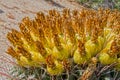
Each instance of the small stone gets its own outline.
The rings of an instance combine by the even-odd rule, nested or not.
[[[0,9],[0,14],[3,13],[4,13],[4,11]]]

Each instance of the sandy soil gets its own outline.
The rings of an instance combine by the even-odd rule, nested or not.
[[[31,18],[33,18],[35,16],[36,12],[37,12],[41,11],[46,12],[51,9],[55,9],[60,11],[61,10],[64,8],[76,9],[80,9],[81,5],[80,7],[77,3],[73,2],[73,0],[0,0],[0,73],[3,72],[3,73],[7,73],[8,72],[4,70],[11,68],[10,67],[12,66],[7,61],[11,61],[9,60],[6,61],[6,58],[4,61],[3,57],[4,58],[3,56],[10,58],[11,57],[6,54],[5,53],[5,52],[9,44],[8,40],[6,38],[6,34],[12,29],[10,28],[18,29],[18,24],[21,20],[23,17],[28,16]],[[0,80],[7,80],[9,79],[4,79],[6,78],[2,75],[0,75]]]

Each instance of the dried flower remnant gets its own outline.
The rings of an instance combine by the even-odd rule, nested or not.
[[[117,66],[114,67],[116,68],[120,68],[120,58],[120,23],[120,12],[116,10],[104,9],[99,8],[101,9],[96,10],[86,9],[81,9],[80,11],[76,10],[71,11],[68,9],[64,9],[62,14],[55,10],[50,10],[48,15],[41,12],[37,13],[37,14],[34,20],[30,20],[27,16],[22,21],[19,26],[20,30],[20,32],[16,30],[12,29],[12,31],[8,33],[7,37],[9,40],[13,45],[12,47],[8,48],[8,49],[7,53],[17,60],[19,65],[27,68],[34,67],[38,68],[44,67],[50,75],[61,75],[65,72],[68,72],[65,70],[71,71],[73,71],[69,69],[73,69],[71,67],[78,65],[88,65],[88,69],[87,67],[85,72],[89,71],[87,69],[92,70],[86,78],[90,77],[96,68],[98,63],[105,65],[111,64],[117,62],[118,62]],[[81,77],[84,78],[85,74]]]

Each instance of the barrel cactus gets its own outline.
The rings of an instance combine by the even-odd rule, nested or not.
[[[13,57],[20,68],[18,71],[22,71],[23,72],[25,76],[20,77],[16,76],[16,78],[23,79],[32,75],[33,75],[33,79],[42,80],[66,80],[64,79],[71,80],[83,80],[92,79],[90,80],[101,78],[99,77],[93,77],[94,75],[98,76],[100,71],[96,71],[110,65],[114,64],[112,67],[113,70],[118,71],[120,70],[120,13],[118,10],[114,10],[106,9],[99,8],[98,10],[87,9],[75,10],[71,11],[68,9],[64,9],[61,14],[59,11],[55,10],[50,10],[47,15],[42,12],[38,12],[34,20],[29,19],[29,17],[27,17],[23,18],[19,26],[20,30],[19,31],[14,29],[11,30],[7,35],[8,40],[10,41],[12,45],[8,48],[7,53]]]

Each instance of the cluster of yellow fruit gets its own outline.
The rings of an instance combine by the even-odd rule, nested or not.
[[[120,12],[116,10],[104,9],[106,10],[102,9],[95,10],[87,9],[75,10],[71,11],[68,9],[64,9],[61,13],[55,10],[50,10],[48,14],[45,14],[41,12],[37,13],[37,14],[34,20],[31,20],[27,17],[25,17],[19,25],[20,31],[18,31],[14,29],[11,29],[13,30],[6,35],[9,40],[13,45],[8,48],[7,53],[16,59],[19,65],[23,67],[39,67],[46,66],[46,69],[50,75],[56,75],[60,74],[64,71],[68,69],[67,68],[71,66],[71,63],[75,63],[77,65],[87,64],[91,63],[91,59],[95,58],[97,59],[96,63],[100,62],[101,64],[106,65],[114,63],[118,63],[116,67],[120,69]]]

